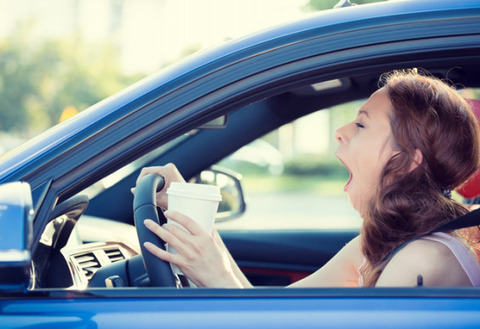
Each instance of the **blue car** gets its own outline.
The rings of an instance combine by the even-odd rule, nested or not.
[[[334,288],[282,289],[286,285],[317,270],[359,232],[358,228],[274,230],[218,229],[230,252],[251,282],[260,288],[250,289],[198,289],[185,287],[168,274],[168,265],[160,264],[154,275],[145,269],[153,266],[139,245],[133,212],[145,203],[156,209],[149,199],[157,182],[145,186],[145,199],[135,201],[131,191],[142,167],[175,163],[185,178],[208,183],[222,182],[223,201],[217,219],[222,221],[249,214],[239,174],[217,165],[237,150],[284,125],[299,120],[307,115],[366,98],[378,87],[378,78],[382,73],[396,69],[422,68],[443,79],[448,79],[474,96],[480,86],[480,2],[476,0],[395,1],[333,9],[224,44],[217,48],[199,53],[112,96],[51,129],[0,158],[0,328],[376,328],[480,328],[480,290],[476,288]]]

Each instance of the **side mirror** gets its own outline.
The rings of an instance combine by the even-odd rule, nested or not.
[[[240,180],[241,180],[241,175],[235,172],[217,166],[213,166],[209,169],[203,171],[198,175],[194,177],[189,181],[192,183],[206,184],[219,186],[222,197],[222,200],[219,205],[216,220],[216,222],[230,220],[239,217],[246,211],[246,205],[243,192]]]
[[[5,184],[0,186],[0,290],[22,290],[28,287],[30,276],[29,272],[31,257],[30,248],[32,237],[33,208],[31,192],[29,184],[20,182],[14,182]]]

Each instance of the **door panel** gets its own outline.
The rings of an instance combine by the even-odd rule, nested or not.
[[[322,266],[346,244],[358,234],[358,230],[297,230],[293,231],[224,231],[220,234],[231,254],[253,285],[282,286],[290,284],[312,273]]]

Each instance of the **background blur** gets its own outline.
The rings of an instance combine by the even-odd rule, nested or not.
[[[0,0],[0,154],[80,111],[136,81],[194,52],[242,35],[319,10],[332,8],[338,0],[127,0]]]
[[[338,0],[41,0],[0,0],[0,155],[58,123],[70,117],[142,78],[195,52],[270,26],[334,7]],[[324,111],[286,126],[239,151],[223,163],[242,173],[255,224],[266,223],[264,227],[277,226],[283,220],[287,226],[293,216],[299,216],[291,209],[278,209],[279,199],[284,198],[283,204],[305,209],[304,217],[311,218],[305,225],[310,227],[317,219],[320,212],[326,214],[325,208],[331,209],[331,219],[338,221],[332,226],[329,216],[324,216],[322,227],[358,227],[360,222],[344,196],[342,187],[348,179],[348,173],[333,155],[333,130],[353,117],[360,104],[349,104],[347,111],[334,111],[336,116]],[[258,221],[262,213],[269,216],[270,220]],[[353,0],[358,4],[380,0]],[[234,226],[242,222],[234,221],[221,225]],[[242,218],[243,222],[251,226],[248,218]],[[296,227],[304,225],[297,221]]]

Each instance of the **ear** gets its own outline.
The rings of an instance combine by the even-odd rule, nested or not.
[[[415,149],[415,151],[412,163],[410,165],[409,171],[407,172],[410,172],[417,168],[422,162],[423,160],[423,156],[422,152],[418,149]]]

